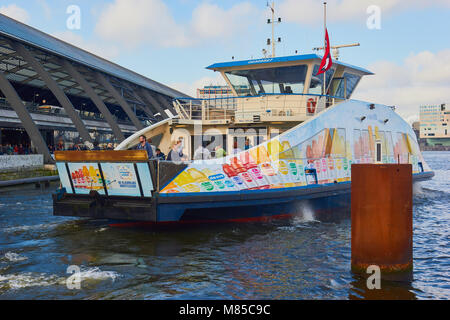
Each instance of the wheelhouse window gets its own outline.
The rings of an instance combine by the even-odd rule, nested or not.
[[[361,76],[345,72],[342,78],[337,78],[333,80],[333,84],[332,89],[333,94],[332,95],[343,98],[349,99],[352,94],[354,91],[361,78]]]
[[[302,94],[304,89],[304,84],[307,71],[307,65],[301,65],[299,66],[295,66],[271,68],[247,70],[237,70],[226,72],[226,75],[239,96],[249,96],[269,94]]]
[[[317,75],[320,66],[319,65],[315,65],[313,71],[310,84],[309,93],[312,94],[323,94],[323,74]],[[326,80],[327,88],[328,88],[335,71],[335,67],[331,67],[330,69],[326,71]]]

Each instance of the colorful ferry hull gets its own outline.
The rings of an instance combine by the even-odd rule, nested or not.
[[[62,215],[112,219],[118,223],[141,221],[152,223],[247,221],[290,216],[299,212],[305,204],[313,212],[335,212],[339,209],[349,208],[351,184],[351,167],[353,163],[410,163],[415,181],[432,178],[433,174],[421,155],[413,130],[391,107],[349,100],[329,108],[307,121],[276,137],[247,150],[219,159],[196,161],[186,164],[150,163],[135,151],[119,151],[137,155],[119,160],[106,157],[85,162],[90,164],[85,166],[81,160],[66,162],[63,154],[57,156],[63,188],[54,198],[54,211],[56,215]],[[166,172],[162,172],[165,166],[174,168]]]

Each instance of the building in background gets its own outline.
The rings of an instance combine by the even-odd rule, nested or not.
[[[209,86],[205,86],[202,88],[198,88],[197,91],[197,98],[200,99],[210,99],[225,98],[232,97],[233,95],[232,90],[227,86],[215,86],[211,85]]]
[[[439,146],[450,147],[450,108],[446,108],[446,104],[440,104],[442,105],[422,106],[420,108],[420,139],[426,139],[427,144],[431,146]]]
[[[416,121],[412,123],[412,128],[416,136],[418,141],[420,140],[420,122],[418,121]]]
[[[175,111],[172,102],[173,97],[189,97],[184,94],[171,88],[67,43],[17,21],[0,14],[0,145],[23,145],[43,155],[46,162],[53,162],[51,152],[55,149],[66,149],[76,144],[87,142],[116,143],[123,141],[126,137],[151,124],[170,117]]]
[[[234,95],[230,87],[228,86],[215,86],[212,85],[208,86],[204,86],[204,88],[201,88],[197,89],[197,98],[202,99],[208,99],[229,98],[234,96]],[[240,93],[250,92],[248,86],[242,85],[238,85],[234,87],[236,88],[236,90]]]
[[[212,99],[211,103],[213,103],[215,107],[230,108],[234,108],[235,101],[233,92],[229,86],[219,86],[209,85],[202,88],[197,88],[197,99]],[[250,93],[249,88],[244,85],[238,85],[240,86],[235,86],[236,90],[240,93]]]

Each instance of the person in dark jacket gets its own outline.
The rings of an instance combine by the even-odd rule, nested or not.
[[[156,150],[156,159],[163,161],[166,160],[166,155],[162,152],[161,151],[158,147]]]
[[[147,139],[144,134],[139,137],[139,144],[138,144],[136,149],[139,150],[146,150],[148,155],[148,158],[151,159],[153,158],[153,150],[151,146],[147,141]]]
[[[93,144],[93,149],[91,150],[95,151],[99,151],[101,150],[99,146],[99,142],[98,141],[94,141]]]

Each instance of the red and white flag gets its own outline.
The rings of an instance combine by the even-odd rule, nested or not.
[[[327,71],[327,70],[331,68],[332,64],[332,60],[330,50],[330,46],[328,32],[326,28],[325,33],[325,53],[322,60],[318,73],[317,72],[316,76]]]

